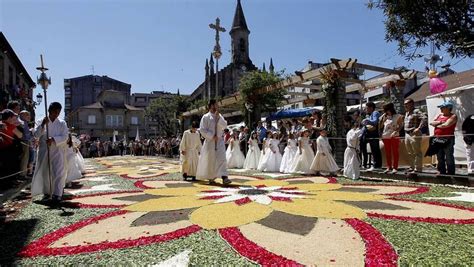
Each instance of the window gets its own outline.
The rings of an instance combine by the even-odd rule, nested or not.
[[[123,126],[123,116],[121,115],[106,115],[106,126],[109,127]]]
[[[134,116],[132,117],[131,118],[131,124],[134,125],[138,125],[138,117]]]
[[[88,118],[88,124],[96,124],[96,116],[94,115],[89,115]]]

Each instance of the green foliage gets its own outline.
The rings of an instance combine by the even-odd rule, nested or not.
[[[145,114],[149,119],[158,122],[158,133],[161,135],[170,135],[175,134],[178,126],[177,121],[180,114],[188,109],[189,105],[189,101],[187,97],[177,95],[170,98],[160,98],[154,99],[146,109]]]
[[[386,40],[398,42],[398,47],[400,54],[407,56],[408,59],[413,59],[418,56],[417,51],[418,48],[427,46],[433,40],[438,48],[445,47],[452,57],[472,57],[474,50],[474,11],[474,4],[472,1],[448,0],[443,1],[423,0],[369,0],[368,8],[382,10],[385,16]]]
[[[284,99],[284,89],[279,89],[268,92],[259,92],[259,89],[272,85],[277,86],[278,82],[282,81],[283,72],[272,73],[263,71],[257,71],[252,71],[245,74],[240,81],[239,87],[239,91],[242,97],[240,104],[242,110],[246,115],[245,117],[248,121],[248,111],[246,107],[246,103],[252,105],[252,111],[251,118],[259,117],[261,111],[271,112],[275,112]]]

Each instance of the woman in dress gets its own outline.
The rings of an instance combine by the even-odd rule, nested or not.
[[[379,129],[382,129],[382,134],[381,134],[386,156],[387,168],[384,172],[385,174],[390,172],[393,174],[397,173],[399,159],[400,131],[403,126],[403,117],[399,114],[396,113],[393,103],[389,103],[383,106],[384,114],[380,117],[379,122]]]
[[[308,174],[312,173],[311,169],[310,169],[312,161],[314,157],[314,153],[312,148],[309,142],[309,136],[310,132],[307,128],[302,134],[302,135],[298,140],[298,152],[293,161],[290,168],[289,173],[299,173]]]
[[[327,138],[327,130],[323,128],[320,132],[320,135],[317,140],[317,152],[315,157],[311,165],[311,170],[315,172],[318,176],[322,172],[329,173],[329,175],[335,176],[339,168],[332,155],[332,149]]]
[[[226,152],[227,167],[230,168],[242,168],[244,164],[245,158],[240,148],[238,136],[238,132],[234,131],[231,138],[229,140],[229,145]]]
[[[247,155],[245,159],[243,168],[245,169],[249,169],[253,170],[257,169],[259,163],[260,155],[260,150],[258,146],[258,137],[257,132],[253,132],[249,141],[248,142],[248,151]]]
[[[278,172],[281,164],[282,158],[282,156],[279,150],[279,143],[280,145],[279,137],[278,133],[273,133],[273,137],[269,142],[269,149],[268,156],[266,160],[265,167],[263,170],[265,172]]]
[[[267,133],[267,137],[263,139],[262,144],[262,148],[259,161],[258,167],[257,169],[261,171],[262,171],[265,169],[266,169],[267,160],[270,154],[270,145],[273,139],[273,133],[269,131]]]
[[[280,167],[280,172],[285,173],[289,173],[292,166],[291,165],[295,158],[298,152],[297,141],[295,138],[293,133],[290,133],[288,137],[287,145],[285,149],[284,148],[284,153],[282,159],[282,161]]]

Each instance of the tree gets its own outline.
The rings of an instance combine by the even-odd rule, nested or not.
[[[179,95],[168,98],[160,98],[154,99],[146,109],[144,115],[157,122],[158,126],[159,134],[169,136],[177,133],[177,129],[178,123],[177,121],[180,114],[188,109],[189,103],[187,98]]]
[[[284,99],[284,93],[283,89],[279,89],[264,93],[258,92],[258,89],[260,89],[270,85],[275,85],[282,80],[283,72],[275,73],[268,73],[270,72],[255,70],[257,71],[252,71],[245,74],[240,81],[239,85],[239,89],[242,99],[240,104],[241,108],[245,115],[245,123],[251,127],[253,121],[260,120],[262,112],[275,112]]]
[[[398,49],[400,54],[405,56],[409,59],[413,59],[418,56],[417,51],[419,48],[424,47],[433,42],[438,49],[444,46],[452,57],[473,57],[474,45],[474,3],[470,0],[369,0],[368,9],[378,9],[382,10],[385,16],[386,40],[398,42]]]

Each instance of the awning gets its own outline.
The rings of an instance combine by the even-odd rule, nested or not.
[[[266,118],[268,120],[278,120],[288,118],[295,118],[308,116],[312,115],[313,112],[317,110],[321,110],[317,107],[307,107],[305,108],[291,109],[287,109],[281,110],[271,114],[271,115]]]

